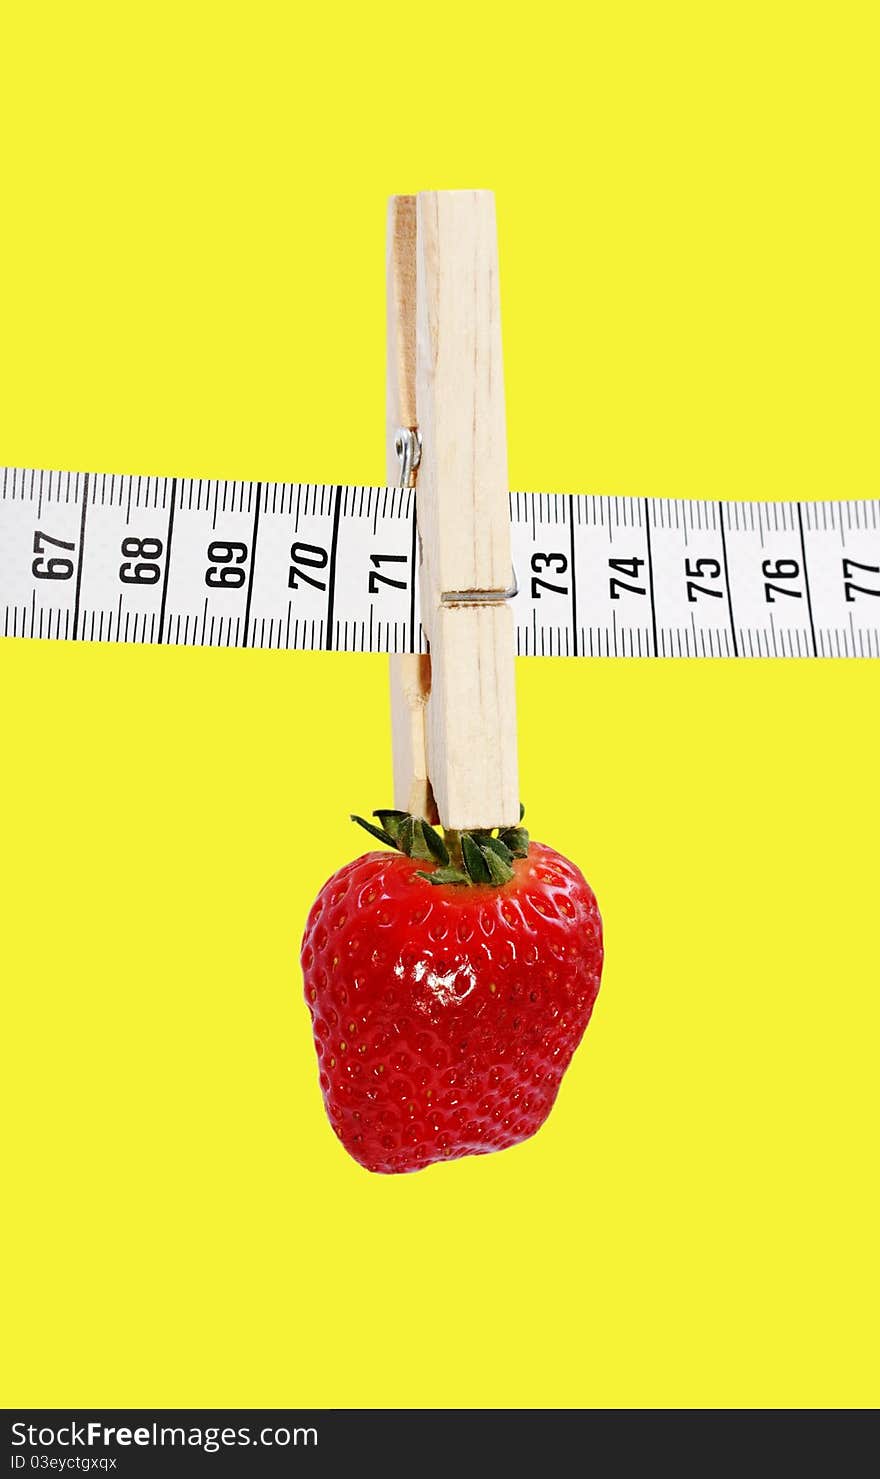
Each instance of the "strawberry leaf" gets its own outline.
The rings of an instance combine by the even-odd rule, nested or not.
[[[483,845],[484,851],[488,849],[495,853],[501,860],[509,866],[513,860],[514,855],[505,843],[500,837],[495,837],[489,836]]]
[[[463,860],[473,882],[478,884],[491,882],[491,874],[489,865],[482,851],[467,832],[461,834],[461,840]]]
[[[482,854],[488,867],[491,883],[496,886],[501,886],[511,880],[513,876],[513,871],[511,866],[501,858],[499,854],[493,849],[487,847],[482,850]]]
[[[390,837],[396,841],[400,826],[408,814],[402,811],[381,809],[375,811],[371,814],[379,819],[379,824]]]
[[[358,815],[352,814],[350,819],[358,824],[374,837],[385,844],[392,847],[396,847],[397,845],[394,838],[385,830],[375,826],[371,823]]]
[[[522,826],[503,830],[499,835],[501,840],[507,847],[514,857],[520,858],[527,857],[529,845],[529,834]]]
[[[397,831],[396,844],[399,850],[408,856],[412,854],[415,821],[410,815],[406,815],[400,823]]]
[[[450,859],[448,848],[439,833],[424,820],[421,825],[425,840],[433,858],[441,864],[445,866],[449,865]]]
[[[415,875],[434,885],[450,884],[459,885],[469,885],[472,881],[466,872],[453,867],[442,867],[430,872],[420,871]]]
[[[434,857],[426,838],[424,830],[425,824],[419,819],[413,819],[412,842],[409,853],[412,858],[425,861],[433,861]]]

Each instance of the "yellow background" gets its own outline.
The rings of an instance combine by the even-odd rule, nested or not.
[[[31,1404],[602,1405],[858,1405],[876,1400],[876,1185],[878,664],[524,661],[518,666],[522,787],[533,831],[582,863],[606,916],[607,970],[595,1017],[546,1128],[522,1148],[397,1179],[371,1178],[345,1157],[325,1122],[296,958],[308,902],[329,873],[361,848],[346,814],[388,802],[391,787],[383,658],[166,650],[0,642],[0,966],[4,997],[6,1402]],[[868,5],[475,6],[82,3],[7,7],[1,27],[0,461],[11,464],[271,479],[384,481],[384,202],[393,191],[480,184],[497,191],[512,486],[636,495],[806,498],[877,495],[876,46]]]

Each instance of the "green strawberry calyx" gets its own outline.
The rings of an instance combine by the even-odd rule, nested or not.
[[[495,829],[458,831],[448,828],[435,828],[425,820],[399,810],[379,809],[371,814],[379,820],[377,825],[355,814],[350,818],[379,841],[414,859],[438,864],[432,871],[418,871],[416,875],[433,885],[487,886],[501,887],[513,878],[513,861],[528,856],[529,834],[521,825]],[[520,806],[520,822],[525,810]]]

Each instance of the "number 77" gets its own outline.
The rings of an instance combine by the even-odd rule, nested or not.
[[[852,571],[857,570],[880,575],[880,566],[869,565],[844,558],[842,562],[845,592],[845,599],[849,602],[855,601],[855,593],[872,596],[880,597],[880,590],[856,584],[852,578]]]

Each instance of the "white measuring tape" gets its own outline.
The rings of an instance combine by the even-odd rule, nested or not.
[[[420,621],[414,489],[139,477],[6,468],[0,472],[0,635],[14,637],[363,652],[425,651]],[[880,501],[719,502],[511,493],[512,560],[519,593],[512,599],[518,654],[546,656],[880,657]]]

